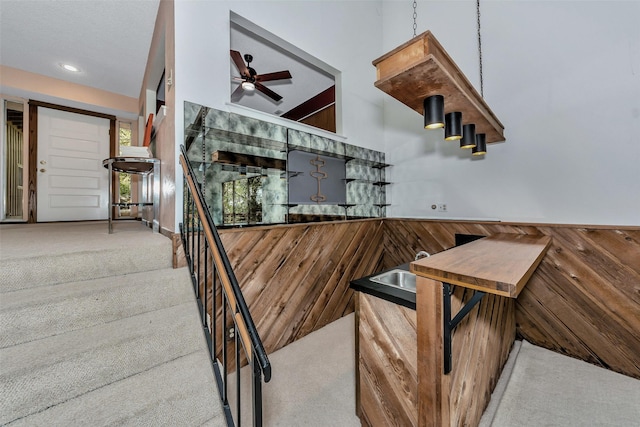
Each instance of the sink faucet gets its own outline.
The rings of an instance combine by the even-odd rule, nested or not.
[[[420,251],[416,254],[415,259],[416,261],[422,258],[426,257],[430,257],[430,254],[428,252],[424,251]]]

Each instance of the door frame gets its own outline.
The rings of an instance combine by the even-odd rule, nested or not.
[[[28,141],[29,137],[28,126],[28,103],[26,99],[0,93],[0,111],[1,115],[0,120],[0,129],[4,134],[0,139],[0,148],[1,156],[5,155],[7,147],[6,135],[5,131],[6,127],[6,103],[11,102],[23,105],[23,126],[22,130],[23,134],[23,166],[22,181],[23,185],[22,206],[22,219],[17,219],[7,220],[6,215],[6,205],[7,185],[6,176],[7,162],[3,157],[0,163],[0,223],[22,222],[26,221],[27,206],[26,202],[28,198],[25,185],[28,181]]]
[[[52,109],[107,119],[110,121],[110,128],[109,132],[110,138],[109,157],[115,156],[116,150],[117,139],[116,124],[116,116],[80,109],[54,104],[33,100],[29,100],[29,135],[28,142],[29,146],[28,165],[28,188],[26,193],[28,198],[27,211],[27,223],[37,223],[37,174],[38,120],[38,107],[42,107]],[[112,176],[108,179],[114,179]],[[115,188],[114,184],[111,188]]]

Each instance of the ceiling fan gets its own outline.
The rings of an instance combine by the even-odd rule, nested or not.
[[[249,65],[253,60],[253,56],[249,54],[244,54],[244,60],[248,63],[245,65],[243,61],[243,57],[240,52],[230,49],[231,57],[242,77],[234,77],[235,80],[241,80],[242,82],[238,88],[231,94],[231,100],[236,101],[241,97],[244,91],[252,91],[256,89],[262,92],[275,101],[280,101],[282,97],[262,84],[262,82],[293,78],[288,70],[264,74],[259,74]]]

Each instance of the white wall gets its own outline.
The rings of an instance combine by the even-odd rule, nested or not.
[[[389,168],[390,217],[499,219],[505,221],[583,224],[640,225],[640,191],[636,188],[640,175],[640,1],[481,1],[481,12],[485,100],[504,125],[507,142],[490,145],[485,159],[472,158],[469,152],[460,150],[455,142],[445,144],[439,131],[424,131],[421,116],[374,87],[375,70],[370,61],[410,39],[413,35],[412,4],[408,1],[199,1],[175,0],[176,37],[176,141],[182,141],[183,118],[182,107],[184,99],[222,109],[229,109],[229,14],[231,10],[342,71],[343,133],[349,143],[386,151]],[[479,82],[475,0],[419,1],[418,6],[418,33],[430,29],[479,91]],[[438,212],[431,209],[433,203],[446,203],[448,212]]]
[[[390,171],[392,208],[388,212],[395,217],[474,218],[549,223],[640,225],[640,24],[640,1],[481,1],[481,16],[485,99],[505,127],[506,143],[489,145],[485,159],[473,159],[468,151],[461,151],[455,143],[443,142],[441,132],[423,130],[421,116],[390,97],[384,100],[386,159],[395,166]],[[418,1],[418,33],[430,29],[479,91],[479,81],[475,1]],[[383,9],[383,51],[389,51],[412,37],[412,4],[407,1],[385,1]],[[446,203],[448,210],[445,214],[431,210],[431,203]]]
[[[343,133],[348,143],[384,151],[383,128],[383,93],[374,88],[375,70],[370,61],[382,54],[382,1],[198,1],[176,0],[175,7],[176,51],[176,67],[174,75],[176,95],[176,141],[183,141],[182,131],[184,127],[182,107],[185,100],[213,107],[222,110],[230,110],[228,105],[230,93],[229,15],[230,9],[245,18],[342,72],[342,113]]]

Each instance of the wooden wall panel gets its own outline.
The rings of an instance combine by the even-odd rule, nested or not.
[[[353,310],[353,294],[348,287],[350,280],[411,261],[419,250],[436,253],[454,246],[454,233],[485,235],[503,232],[510,233],[545,234],[552,237],[552,246],[516,302],[517,334],[532,343],[640,379],[640,227],[596,227],[576,226],[388,219],[220,230],[222,238],[268,351],[273,351],[302,337]]]
[[[270,353],[354,311],[354,292],[348,287],[351,280],[374,273],[382,268],[384,249],[382,245],[383,221],[373,220],[304,224],[220,230],[220,235],[266,350]]]
[[[481,301],[458,326],[453,334],[452,355],[452,367],[450,383],[450,426],[472,426],[478,424],[487,405],[511,350],[516,335],[515,314],[515,300],[486,293]],[[473,295],[473,290],[456,287],[452,299],[452,316],[456,314],[462,306],[462,301],[468,301]]]
[[[356,385],[357,389],[356,409],[363,425],[376,426],[417,426],[417,403],[418,393],[416,311],[364,293],[357,293],[358,310],[356,319],[357,333]]]
[[[388,268],[410,261],[420,249],[435,253],[453,247],[455,233],[486,235],[506,233],[544,234],[552,237],[552,244],[542,262],[517,300],[516,307],[517,334],[531,343],[640,379],[640,227],[618,227],[519,224],[511,223],[485,223],[418,220],[384,219],[384,250],[383,267]]]
[[[478,425],[507,359],[515,337],[515,301],[509,298],[488,294],[467,315],[454,330],[452,345],[452,371],[444,375],[443,334],[443,288],[440,282],[418,276],[417,311],[419,315],[417,320],[419,399],[419,418],[421,426],[473,426]],[[453,291],[451,308],[453,317],[473,295],[475,291],[456,286]]]

